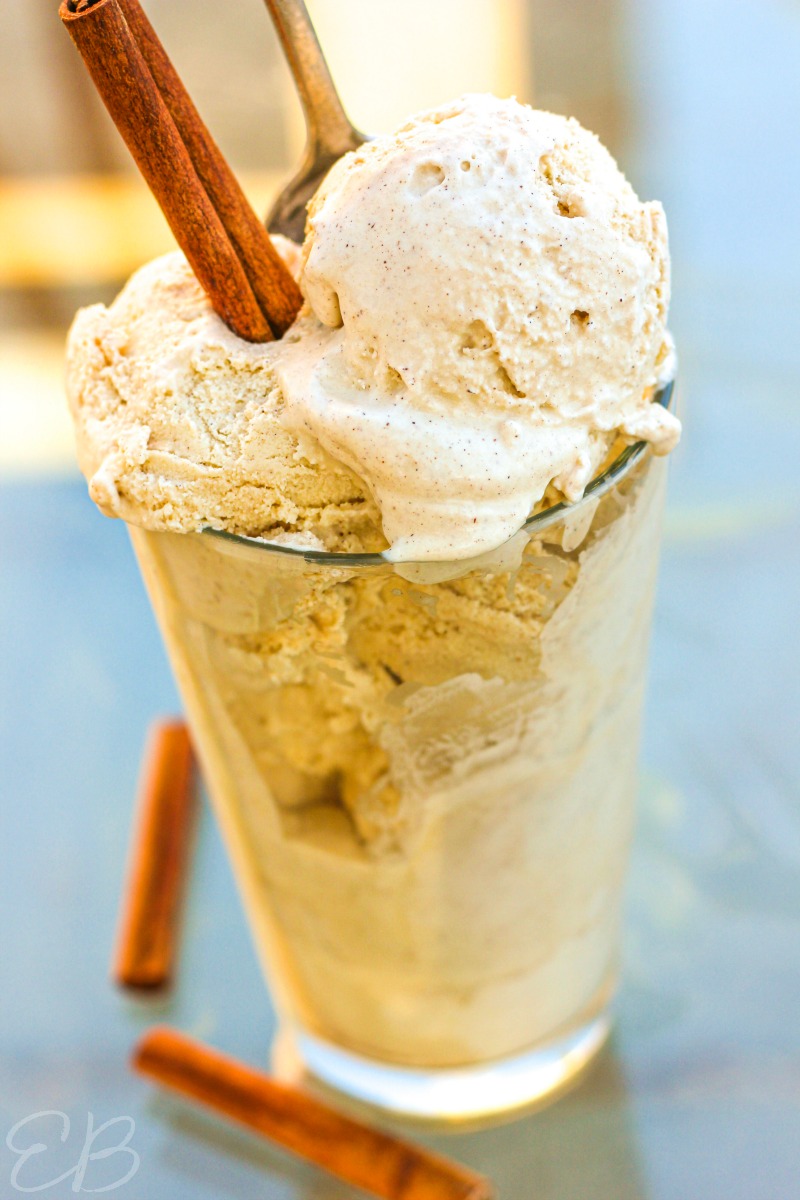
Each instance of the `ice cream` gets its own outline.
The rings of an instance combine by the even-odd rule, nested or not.
[[[363,482],[316,446],[309,457],[278,418],[283,401],[275,385],[274,364],[283,342],[254,346],[234,336],[214,313],[182,255],[175,252],[139,270],[108,310],[99,304],[79,312],[70,335],[67,365],[67,390],[75,422],[79,462],[89,482],[90,494],[102,511],[144,528],[189,531],[210,527],[255,537],[312,531],[329,549],[381,549],[386,543],[381,534],[379,513]]]
[[[562,523],[528,542],[517,570],[468,569],[441,583],[408,582],[390,567],[330,568],[288,553],[217,537],[131,530],[145,581],[161,625],[266,967],[288,1027],[371,1059],[420,1067],[455,1067],[523,1053],[598,1016],[614,988],[622,885],[634,808],[639,723],[664,478],[658,461],[645,459],[637,472],[573,526]]]
[[[70,337],[67,381],[82,467],[99,508],[128,522],[253,924],[286,1021],[300,1043],[309,1036],[377,1061],[427,1068],[460,1067],[529,1052],[584,1029],[603,1011],[613,984],[621,886],[633,807],[644,664],[657,555],[663,472],[649,453],[604,498],[585,501],[552,523],[518,533],[529,514],[560,499],[576,502],[601,465],[638,438],[665,453],[677,439],[678,422],[654,397],[670,365],[667,232],[660,206],[640,203],[600,143],[574,122],[488,97],[465,97],[359,149],[336,165],[312,204],[304,248],[281,247],[297,270],[308,303],[283,341],[257,346],[241,342],[216,318],[181,255],[169,255],[138,272],[111,307],[95,306],[78,315]],[[317,552],[385,552],[371,560],[329,559]]]
[[[669,285],[666,225],[660,204],[641,204],[599,141],[573,121],[489,96],[470,96],[418,116],[392,136],[377,139],[338,161],[312,203],[303,255],[303,291],[326,330],[290,350],[277,369],[287,400],[287,423],[309,432],[368,482],[380,508],[393,558],[458,558],[493,548],[519,528],[552,479],[568,500],[578,500],[618,433],[651,441],[659,453],[673,447],[679,434],[676,419],[650,400],[664,354]]]
[[[144,269],[108,312],[99,306],[78,317],[71,341],[69,389],[92,495],[104,510],[150,528],[193,530],[208,526],[259,536],[297,527],[317,533],[328,546],[354,545],[341,523],[358,525],[370,549],[389,545],[394,560],[473,557],[513,535],[550,486],[576,501],[618,437],[648,440],[659,454],[675,446],[678,420],[652,399],[670,352],[666,324],[669,284],[666,226],[659,203],[641,204],[604,147],[576,122],[488,96],[467,96],[347,155],[334,167],[311,206],[300,280],[309,306],[281,344],[251,347],[229,334],[175,257]]]

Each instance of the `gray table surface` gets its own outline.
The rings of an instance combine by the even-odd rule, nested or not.
[[[686,438],[675,459],[652,653],[639,824],[630,878],[624,976],[614,1040],[580,1088],[541,1113],[483,1132],[426,1139],[492,1175],[504,1200],[788,1200],[800,1194],[800,642],[797,631],[800,578],[800,270],[800,238],[795,213],[800,177],[795,138],[800,116],[800,8],[789,2],[654,1],[631,6],[642,137],[630,170],[640,191],[662,197],[670,215],[675,263],[674,327],[681,349]],[[140,1030],[164,1019],[258,1065],[265,1061],[273,1019],[217,832],[204,812],[191,882],[179,983],[168,1002],[131,1002],[112,990],[107,972],[142,737],[152,714],[177,710],[177,700],[123,528],[96,515],[79,482],[41,482],[0,487],[0,855],[0,1195],[15,1195],[11,1174],[20,1158],[2,1142],[15,1122],[52,1109],[16,1134],[16,1145],[45,1142],[48,1150],[17,1176],[17,1185],[42,1184],[76,1165],[88,1122],[132,1117],[139,1170],[116,1194],[143,1200],[266,1196],[273,1200],[346,1200],[356,1193],[220,1122],[154,1092],[126,1068],[127,1052]],[[99,1189],[120,1176],[120,1156],[91,1162],[81,1187]],[[57,1200],[77,1193],[72,1175],[41,1193]],[[790,129],[796,150],[783,150]]]

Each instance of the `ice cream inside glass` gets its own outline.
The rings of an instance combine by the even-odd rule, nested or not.
[[[304,248],[281,244],[308,303],[283,341],[255,347],[238,339],[216,317],[180,254],[144,267],[110,307],[80,312],[70,334],[68,388],[83,469],[99,508],[128,522],[282,1024],[276,1062],[381,1107],[424,1118],[469,1118],[514,1108],[558,1091],[590,1060],[605,1038],[616,977],[621,897],[635,802],[638,735],[665,477],[660,457],[676,444],[680,427],[669,409],[668,251],[661,206],[641,203],[598,141],[573,121],[490,97],[469,95],[341,159],[312,203]]]

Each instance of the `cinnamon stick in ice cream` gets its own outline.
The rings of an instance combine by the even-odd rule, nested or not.
[[[119,0],[123,14],[191,158],[194,166],[240,259],[252,289],[276,336],[280,337],[293,322],[302,303],[299,287],[275,249],[265,227],[248,202],[236,178],[196,109],[186,89],[138,0]]]
[[[136,0],[98,0],[63,0],[59,12],[110,114],[158,202],[174,234],[217,313],[237,335],[251,342],[267,341],[287,328],[300,305],[299,290],[266,236],[255,234],[257,219],[202,122]]]

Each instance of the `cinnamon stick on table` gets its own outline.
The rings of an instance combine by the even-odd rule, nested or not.
[[[349,1183],[386,1200],[492,1200],[494,1192],[488,1180],[466,1168],[414,1144],[357,1121],[299,1089],[273,1079],[168,1027],[157,1027],[145,1034],[133,1052],[132,1065],[134,1069],[242,1124]]]
[[[136,0],[125,0],[136,35],[117,0],[61,0],[60,17],[70,33],[111,116],[157,200],[177,240],[218,314],[237,335],[253,342],[269,341],[275,331],[283,332],[299,307],[299,290],[271,245],[265,231],[261,240],[253,231],[257,219],[190,101]],[[183,138],[136,37],[141,37],[187,140]],[[217,202],[237,239],[230,236],[216,206]],[[249,277],[258,280],[256,294]]]
[[[170,982],[176,955],[178,924],[196,803],[194,758],[187,728],[182,721],[163,720],[154,723],[150,730],[139,794],[130,861],[124,894],[112,974],[117,982],[124,987],[154,989]]]

